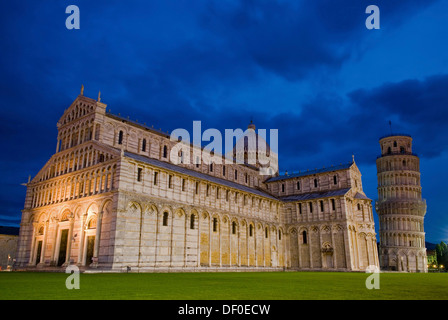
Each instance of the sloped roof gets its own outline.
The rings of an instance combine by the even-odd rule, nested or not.
[[[371,199],[364,195],[358,192],[357,192],[355,196],[353,197],[356,199],[362,199],[371,200]]]
[[[335,190],[320,192],[314,192],[288,196],[282,197],[281,198],[282,201],[290,202],[291,201],[298,201],[311,200],[319,198],[324,198],[328,197],[341,196],[346,194],[350,189],[351,188],[342,188],[344,189],[339,189]]]
[[[282,175],[275,177],[270,178],[266,181],[264,182],[271,182],[290,179],[293,178],[311,175],[320,173],[329,172],[346,169],[349,169],[353,164],[353,162],[349,162],[351,163],[342,164],[334,166],[318,169],[294,173],[286,175]]]
[[[166,169],[175,172],[211,182],[250,193],[260,196],[268,198],[274,200],[278,200],[278,199],[269,194],[258,189],[253,188],[230,181],[209,175],[186,168],[182,167],[166,162],[143,156],[128,152],[124,152],[125,156],[135,160],[143,162],[157,167]]]

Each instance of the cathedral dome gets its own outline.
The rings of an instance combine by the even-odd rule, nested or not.
[[[269,172],[277,173],[278,160],[276,154],[272,153],[270,145],[267,142],[264,137],[261,136],[255,131],[256,125],[251,121],[246,131],[244,131],[243,135],[238,138],[232,150],[232,158],[238,162],[254,166],[261,169],[272,168]]]

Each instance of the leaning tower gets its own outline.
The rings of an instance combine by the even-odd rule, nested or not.
[[[379,232],[380,238],[379,253],[381,270],[407,271],[412,272],[427,272],[427,265],[424,227],[424,218],[426,211],[426,203],[421,194],[419,159],[417,155],[412,152],[412,137],[405,134],[393,134],[380,138],[381,154],[376,160],[378,183],[378,199],[376,203],[376,211],[379,217]]]

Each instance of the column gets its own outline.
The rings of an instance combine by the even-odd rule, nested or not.
[[[77,265],[82,265],[83,261],[82,262],[84,246],[85,234],[85,222],[87,217],[87,213],[82,216],[81,226],[80,243],[79,249]]]
[[[49,225],[49,221],[46,221],[45,223],[43,239],[41,255],[41,259],[40,262],[45,262],[45,251],[47,241],[48,229]]]
[[[92,262],[93,260],[91,267],[96,268],[98,267],[98,258],[100,242],[101,231],[102,219],[103,211],[100,211],[97,216],[97,224],[96,229],[95,242],[93,255]]]
[[[30,252],[29,265],[32,265],[33,264],[34,254],[36,243],[36,236],[35,236],[37,233],[38,222],[33,222],[33,228],[32,237],[31,248]]]
[[[74,214],[72,212],[72,217],[70,220],[70,224],[68,233],[67,246],[66,260],[64,264],[67,265],[69,265],[70,264],[71,250],[72,239],[73,231],[74,218]]]

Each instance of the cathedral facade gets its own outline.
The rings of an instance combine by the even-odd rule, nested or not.
[[[16,266],[22,269],[62,270],[70,264],[75,264],[83,270],[96,270],[152,272],[177,271],[265,271],[296,270],[363,271],[369,266],[379,266],[371,201],[362,190],[361,174],[355,162],[291,174],[259,175],[260,167],[244,163],[174,163],[170,159],[175,144],[168,134],[106,111],[106,105],[100,101],[86,97],[81,93],[57,122],[58,132],[56,151],[28,185],[21,223]],[[256,130],[252,123],[247,130]]]

